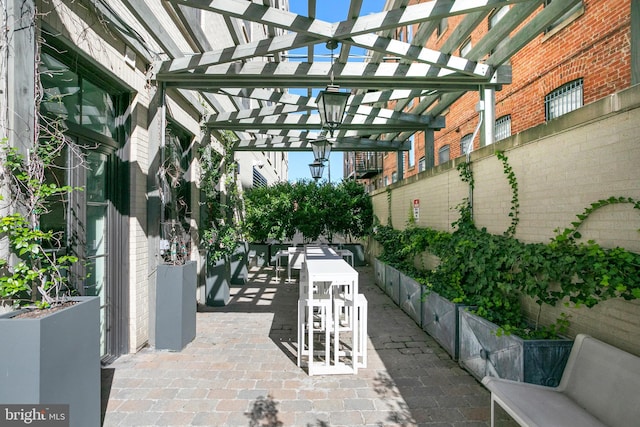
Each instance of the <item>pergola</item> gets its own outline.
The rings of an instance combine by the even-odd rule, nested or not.
[[[308,16],[301,16],[283,9],[278,0],[170,0],[161,2],[171,21],[161,20],[155,9],[160,6],[149,0],[120,0],[164,52],[161,59],[156,59],[149,73],[150,80],[165,88],[177,89],[196,106],[198,102],[189,90],[196,90],[207,105],[206,127],[234,131],[238,138],[233,149],[248,151],[311,151],[311,142],[324,135],[313,90],[323,89],[331,82],[350,93],[343,122],[335,134],[334,151],[392,151],[409,149],[408,137],[420,131],[433,140],[433,131],[445,127],[444,112],[467,91],[479,92],[482,102],[476,107],[484,113],[483,137],[486,144],[493,141],[495,91],[511,81],[510,58],[580,1],[508,0],[434,0],[408,6],[409,0],[388,0],[383,12],[360,16],[363,0],[351,0],[347,15],[340,22],[326,22],[315,18],[317,0],[308,0]],[[460,57],[460,49],[472,32],[481,27],[487,28],[487,17],[504,6],[511,6],[497,23],[486,30],[483,37]],[[461,23],[443,34],[439,51],[424,47],[427,39],[437,31],[442,19],[460,15]],[[242,24],[247,22],[262,24],[268,29],[265,39],[245,43]],[[328,42],[339,45],[334,60],[314,54],[318,46],[324,47]],[[396,30],[412,25],[413,38],[408,42],[396,40]],[[205,29],[211,26],[225,26],[215,30],[216,34],[228,33],[216,47]],[[290,61],[292,49],[306,48],[305,62]],[[365,60],[350,53],[355,46],[368,52]],[[306,96],[289,93],[292,88],[306,88]],[[108,16],[103,2],[90,0]],[[178,43],[173,35],[178,32],[185,38]],[[184,45],[188,45],[192,52],[185,52]]]

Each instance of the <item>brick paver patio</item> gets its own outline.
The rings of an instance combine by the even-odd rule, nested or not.
[[[356,375],[310,376],[296,365],[296,317],[298,284],[272,281],[273,269],[252,268],[248,285],[232,287],[232,298],[228,307],[204,308],[197,314],[197,337],[182,352],[169,352],[146,348],[137,353],[121,357],[103,370],[103,426],[300,426],[304,427],[339,426],[489,426],[490,396],[481,384],[459,367],[431,337],[424,332],[374,284],[371,267],[359,267],[360,290],[369,300],[368,366]]]

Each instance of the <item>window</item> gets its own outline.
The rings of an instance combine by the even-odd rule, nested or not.
[[[544,30],[548,33],[555,29],[559,29],[561,28],[570,22],[569,18],[573,17],[576,12],[583,8],[583,2],[579,2]],[[544,5],[546,7],[553,2],[551,0],[545,0]]]
[[[450,149],[449,145],[445,145],[438,150],[438,164],[441,164],[446,162],[449,161],[450,157]]]
[[[116,132],[116,96],[112,95],[104,88],[98,86],[48,53],[43,53],[41,57],[40,76],[43,89],[43,99],[41,103],[42,113],[55,119],[61,119],[109,137],[114,137]]]
[[[414,167],[415,163],[415,149],[414,138],[413,134],[410,138],[410,148],[408,152],[407,151],[408,159],[408,167],[410,168]]]
[[[472,143],[473,134],[470,133],[462,137],[460,141],[460,155],[466,155],[469,148]]]
[[[385,186],[389,185],[389,181],[388,176],[384,176],[384,186]]]
[[[268,183],[266,178],[259,172],[256,166],[254,166],[253,169],[253,181],[252,183],[254,188],[261,187],[266,187]]]
[[[472,47],[471,38],[468,38],[460,47],[460,56],[463,57],[464,57],[471,51]]]
[[[419,160],[418,165],[418,172],[424,171],[426,168],[426,162],[425,157],[421,157]]]
[[[499,118],[495,121],[494,134],[495,141],[501,140],[511,136],[511,115],[506,115]]]
[[[393,172],[392,174],[392,178],[391,179],[392,183],[393,183],[397,182],[398,178],[397,172]]]
[[[551,92],[545,96],[545,117],[547,121],[551,120],[579,108],[583,105],[583,79],[581,78],[565,84]]]

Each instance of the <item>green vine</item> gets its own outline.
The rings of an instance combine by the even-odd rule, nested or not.
[[[237,165],[234,160],[232,147],[233,141],[233,135],[229,132],[223,132],[220,138],[223,148],[222,153],[217,152],[211,145],[206,145],[199,150],[199,156],[201,168],[200,184],[205,204],[207,208],[207,217],[201,239],[203,245],[208,251],[210,261],[214,262],[232,255],[239,240],[243,239],[242,225],[240,213],[242,209],[242,200],[237,185]]]
[[[505,236],[511,237],[515,236],[516,228],[520,220],[519,215],[519,206],[520,208],[519,200],[518,185],[516,176],[511,166],[509,165],[507,156],[501,151],[497,151],[496,156],[502,163],[504,172],[507,177],[508,182],[512,190],[511,206],[509,216],[511,219],[511,224],[505,232]]]
[[[593,203],[583,211],[583,213],[577,215],[578,220],[571,223],[573,227],[566,228],[561,231],[558,229],[554,230],[559,234],[554,239],[557,243],[566,240],[573,240],[581,238],[581,234],[579,233],[578,229],[587,219],[593,212],[605,206],[620,204],[632,204],[634,209],[640,210],[640,201],[627,197],[613,197],[613,196],[607,199],[601,199]]]
[[[463,162],[459,163],[456,167],[459,173],[461,180],[469,184],[471,190],[473,190],[475,186],[475,182],[473,174],[471,168],[471,162]]]
[[[632,198],[613,197],[594,203],[578,216],[578,220],[549,243],[523,243],[508,235],[493,235],[482,229],[477,229],[471,220],[462,212],[455,231],[451,233],[413,226],[401,231],[379,225],[374,237],[384,247],[380,259],[415,277],[429,289],[454,302],[475,306],[478,314],[499,325],[503,333],[514,333],[526,338],[552,338],[566,331],[569,319],[563,314],[551,325],[540,325],[540,315],[543,304],[554,306],[560,304],[591,307],[602,301],[613,298],[631,300],[640,298],[640,254],[620,248],[606,249],[592,241],[581,243],[575,240],[581,236],[577,230],[592,212],[601,207],[619,203],[631,203],[635,209],[640,209],[640,203]],[[428,252],[440,258],[440,264],[432,271],[415,271],[413,259],[422,252]],[[540,308],[532,324],[524,316],[520,299],[522,295],[530,296]],[[466,203],[459,208],[464,210]]]
[[[386,187],[387,196],[388,210],[388,214],[387,225],[392,228],[392,192],[389,186]]]

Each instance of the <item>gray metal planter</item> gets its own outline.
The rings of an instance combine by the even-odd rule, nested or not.
[[[40,318],[11,318],[16,312],[3,314],[0,318],[0,395],[1,404],[60,404],[69,405],[69,426],[74,427],[99,426],[101,417],[100,398],[101,383],[100,374],[100,340],[99,315],[100,303],[98,297],[74,297],[77,304],[57,311]]]
[[[399,307],[406,313],[420,326],[422,321],[422,304],[423,286],[414,279],[400,272],[399,303]]]
[[[349,250],[353,253],[354,261],[354,266],[356,267],[361,266],[365,266],[366,264],[364,249],[363,245],[358,243],[344,243],[340,245],[341,248]]]
[[[385,293],[392,298],[395,303],[399,305],[400,301],[400,272],[396,269],[389,265],[385,265]]]
[[[429,292],[422,304],[422,328],[431,336],[446,350],[453,360],[458,360],[459,354],[459,311],[464,309],[465,305],[453,303],[435,292]]]
[[[230,259],[230,265],[231,271],[230,284],[243,285],[248,281],[248,262],[249,246],[247,242],[238,242]]]
[[[524,340],[516,335],[504,336],[497,336],[498,326],[472,313],[460,310],[460,365],[467,370],[479,380],[487,375],[518,381],[549,386],[558,386],[561,377],[573,344],[572,340],[565,339],[555,340]]]
[[[269,245],[265,243],[249,243],[249,262],[252,266],[261,267],[269,267]]]
[[[196,330],[196,319],[197,305],[196,300],[197,268],[194,260],[181,265],[158,265],[156,285],[155,305],[154,344],[157,349],[164,349],[176,351],[180,351],[195,338]]]
[[[229,263],[226,258],[214,261],[208,258],[207,259],[205,285],[205,305],[210,306],[223,306],[227,305],[230,299],[230,270]]]
[[[378,259],[376,258],[374,262],[375,284],[383,290],[385,289],[385,278],[386,264]]]

